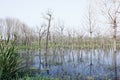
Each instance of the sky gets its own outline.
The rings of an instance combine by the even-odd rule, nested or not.
[[[0,18],[4,18],[8,17],[17,18],[21,21],[24,22],[30,26],[33,26],[40,25],[42,22],[41,16],[49,9],[52,11],[53,15],[53,20],[59,20],[64,21],[65,24],[70,27],[70,26],[75,28],[76,25],[76,28],[79,27],[81,22],[83,18],[84,12],[85,12],[88,1],[91,1],[89,0],[0,0]]]

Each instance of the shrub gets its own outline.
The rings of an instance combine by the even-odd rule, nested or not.
[[[14,40],[10,40],[10,38],[7,38],[9,39],[1,42],[0,43],[0,79],[3,80],[10,80],[14,77],[13,76],[15,77],[20,68],[19,69],[19,65],[21,62],[16,52],[15,51],[15,45],[14,47],[15,43],[14,45],[15,39]]]

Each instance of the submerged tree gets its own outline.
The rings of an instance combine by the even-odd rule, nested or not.
[[[88,10],[86,17],[86,23],[88,23],[84,25],[88,27],[85,27],[87,31],[89,34],[89,43],[88,47],[90,50],[90,66],[94,65],[92,63],[92,49],[94,44],[93,43],[93,32],[95,32],[96,24],[96,18],[95,13],[93,9],[93,7],[91,3],[89,3],[88,8],[87,12]]]
[[[38,33],[38,39],[39,51],[39,58],[40,62],[39,65],[39,69],[41,69],[40,65],[41,67],[41,53],[42,43],[42,39],[45,34],[46,30],[45,27],[47,26],[44,24],[42,24],[41,27],[38,27],[37,25],[37,32],[34,33]]]
[[[113,62],[115,70],[115,78],[113,79],[117,80],[117,65],[116,58],[117,46],[116,42],[117,44],[117,30],[119,22],[119,16],[120,12],[119,14],[120,6],[120,0],[103,0],[104,9],[103,7],[102,12],[103,12],[105,16],[107,21],[112,28],[113,30],[113,35],[112,33],[113,41],[113,54],[114,52],[113,57]]]
[[[49,10],[46,14],[46,16],[44,16],[44,20],[45,18],[48,22],[47,32],[46,35],[46,39],[45,52],[45,64],[47,72],[48,75],[49,73],[48,65],[47,61],[48,49],[48,43],[50,36],[50,30],[51,24],[52,14]]]

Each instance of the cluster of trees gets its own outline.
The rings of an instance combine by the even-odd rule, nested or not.
[[[0,31],[1,39],[4,40],[5,40],[9,37],[11,38],[9,39],[14,39],[14,35],[16,35],[17,38],[16,43],[22,43],[26,45],[30,42],[34,40],[35,35],[33,33],[33,29],[32,29],[27,25],[19,20],[14,18],[7,18],[5,19],[0,19]]]
[[[63,47],[64,47],[63,43],[64,44],[69,46],[72,45],[72,47],[82,45],[83,42],[87,43],[92,44],[92,41],[98,45],[100,45],[101,43],[102,47],[104,43],[105,45],[105,42],[109,44],[111,44],[107,42],[111,42],[112,38],[114,41],[114,45],[116,45],[116,43],[117,37],[116,39],[117,33],[117,28],[119,25],[118,20],[119,22],[119,8],[120,4],[119,0],[105,0],[101,1],[103,4],[102,10],[101,10],[103,14],[101,15],[100,15],[105,23],[106,23],[105,27],[108,26],[112,26],[113,29],[112,36],[110,36],[106,35],[107,32],[102,32],[106,30],[100,30],[101,24],[100,26],[100,22],[97,22],[98,18],[95,11],[92,10],[94,10],[92,5],[90,4],[89,3],[88,9],[85,16],[86,18],[83,25],[80,26],[84,28],[80,30],[65,29],[65,24],[61,22],[57,22],[51,25],[52,17],[52,13],[49,12],[44,15],[46,16],[42,17],[46,20],[46,23],[42,24],[38,27],[39,26],[31,27],[17,19],[13,18],[0,19],[0,34],[2,39],[4,40],[8,38],[10,36],[11,40],[12,39],[15,37],[13,36],[14,34],[18,37],[17,38],[16,44],[20,44],[29,45],[34,42],[39,42],[39,44],[40,46],[42,42],[47,45],[48,45],[48,41],[53,44],[56,45],[60,45]],[[116,48],[116,46],[114,46],[114,51]],[[108,33],[110,32],[109,30]],[[109,34],[111,35],[111,33]],[[52,29],[53,28],[55,29]],[[82,31],[83,30],[85,31]]]
[[[81,49],[86,48],[94,48],[96,47],[101,48],[105,48],[106,44],[107,46],[107,48],[112,47],[113,49],[114,54],[114,58],[113,59],[116,72],[117,72],[116,65],[117,67],[116,59],[117,43],[117,39],[119,44],[119,39],[120,39],[117,34],[117,30],[119,29],[119,18],[120,10],[119,12],[120,5],[120,1],[118,0],[104,0],[100,2],[104,3],[103,4],[101,12],[104,14],[100,15],[99,13],[99,15],[104,23],[104,24],[100,23],[98,20],[98,16],[94,10],[91,4],[89,4],[88,9],[85,16],[86,17],[84,23],[79,27],[83,27],[84,28],[80,30],[70,29],[72,30],[68,29],[65,28],[65,24],[61,22],[56,22],[53,24],[52,20],[53,16],[51,12],[47,12],[43,17],[46,21],[46,23],[42,24],[39,26],[31,27],[26,24],[15,18],[12,18],[0,19],[0,35],[1,39],[0,40],[8,40],[9,37],[11,41],[12,40],[16,37],[16,41],[15,44],[18,45],[22,45],[20,44],[27,46],[27,47],[35,43],[37,43],[39,46],[40,63],[41,61],[41,49],[44,44],[45,52],[45,64],[47,72],[48,73],[49,73],[47,59],[49,45],[53,48],[60,47],[61,52],[61,56],[62,55],[64,51],[63,50],[65,47],[73,49],[73,48],[77,48]],[[102,28],[100,31],[100,27],[102,26],[105,27],[109,26],[111,28],[112,32],[108,30],[107,30],[110,36],[106,35],[106,32],[103,32]],[[92,66],[92,52],[90,53],[91,61],[90,65]],[[55,29],[52,29],[53,28]]]

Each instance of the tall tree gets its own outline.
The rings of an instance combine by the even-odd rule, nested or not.
[[[118,26],[119,22],[118,24],[119,20],[119,17],[120,13],[119,15],[120,5],[120,0],[103,0],[103,4],[104,6],[102,10],[103,14],[104,12],[104,16],[105,16],[107,21],[112,28],[113,30],[113,36],[112,34],[113,40],[113,62],[115,69],[115,80],[117,80],[117,65],[116,58],[117,44],[116,45],[117,39],[117,30]]]
[[[39,27],[37,25],[36,30],[37,28],[37,32],[34,33],[38,33],[38,39],[39,51],[39,58],[40,62],[39,64],[39,68],[41,71],[41,66],[40,68],[41,64],[41,50],[42,46],[41,48],[42,43],[42,39],[45,34],[46,30],[45,28],[46,26],[47,25],[43,24]]]
[[[93,43],[92,45],[93,41],[93,33],[95,32],[96,24],[96,15],[94,11],[94,9],[92,3],[89,3],[88,5],[86,17],[86,22],[85,20],[86,24],[83,26],[87,26],[85,27],[87,31],[89,34],[89,41],[90,55],[90,66],[94,65],[92,63],[92,53]]]
[[[48,24],[46,36],[46,43],[45,47],[46,45],[45,49],[46,53],[45,51],[45,64],[47,72],[48,75],[49,73],[48,65],[47,61],[48,49],[48,43],[50,36],[50,30],[51,24],[52,14],[49,10],[46,14],[47,15],[43,17],[48,21]]]

